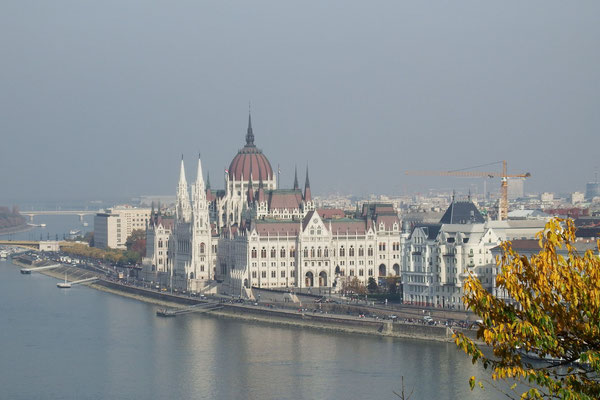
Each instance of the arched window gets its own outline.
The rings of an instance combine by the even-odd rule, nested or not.
[[[266,258],[267,256],[267,252],[265,247],[262,247],[261,252],[261,256],[262,258]]]
[[[324,252],[324,257],[329,257],[329,252],[327,247],[325,247]]]
[[[283,258],[285,257],[286,253],[285,248],[282,247],[280,251],[280,257]]]
[[[373,256],[373,249],[371,245],[370,245],[367,251],[368,256]]]
[[[161,248],[163,247],[163,242],[161,238],[158,243],[158,247]]]
[[[312,247],[311,248],[310,256],[313,258],[315,257],[315,249],[316,248]]]
[[[322,251],[321,247],[318,247],[317,252],[317,257],[322,257]]]
[[[251,257],[253,258],[257,258],[257,251],[255,247],[253,247],[251,251]]]
[[[352,246],[350,246],[349,251],[349,256],[352,257],[353,257],[355,253],[354,251],[354,247]]]
[[[305,247],[303,253],[303,255],[304,257],[308,257],[308,247]]]
[[[276,257],[276,250],[274,246],[271,250],[271,257],[274,258]]]
[[[345,251],[344,246],[341,246],[339,250],[340,257],[341,255],[342,257],[345,256]]]
[[[200,254],[204,254],[205,252],[205,243],[200,243]]]
[[[291,247],[290,250],[290,257],[295,257],[296,255],[296,251],[294,247]]]
[[[358,250],[358,255],[362,257],[363,255],[364,257],[364,250],[362,246],[360,246]]]

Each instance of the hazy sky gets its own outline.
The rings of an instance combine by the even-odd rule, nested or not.
[[[407,169],[454,169],[506,159],[511,172],[532,172],[526,191],[581,191],[600,166],[600,1],[409,1],[267,1],[38,1],[0,1],[0,203],[8,199],[55,198],[94,198],[175,193],[181,152],[186,157],[189,181],[194,180],[197,152],[202,152],[204,171],[210,171],[213,187],[223,187],[223,172],[244,142],[250,100],[255,138],[275,169],[281,164],[281,187],[292,186],[294,164],[302,171],[309,164],[313,195],[334,192],[399,194],[431,188],[468,187],[465,179],[406,177]]]

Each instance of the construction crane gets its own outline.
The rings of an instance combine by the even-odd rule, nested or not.
[[[499,164],[500,162],[498,162],[471,167],[458,170],[446,171],[407,171],[405,175],[430,176],[450,176],[473,177],[483,177],[488,178],[497,177],[501,177],[501,196],[499,204],[499,220],[507,220],[508,216],[508,178],[527,178],[531,176],[529,172],[521,174],[507,174],[507,164],[505,160],[500,163],[502,163],[502,172],[492,172],[468,171],[468,169],[477,168],[490,165]]]

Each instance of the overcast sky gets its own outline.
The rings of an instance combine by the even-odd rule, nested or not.
[[[442,2],[404,1],[238,1],[5,1],[0,2],[0,200],[39,198],[95,198],[175,193],[181,153],[185,154],[189,181],[194,179],[197,153],[202,152],[204,171],[210,171],[213,187],[223,187],[223,172],[244,142],[250,100],[256,144],[267,156],[275,170],[280,163],[282,187],[292,186],[294,164],[302,171],[308,162],[313,193],[400,194],[434,188],[467,187],[465,179],[404,176],[405,169],[456,169],[507,159],[510,172],[532,172],[526,191],[582,191],[600,166],[600,1],[446,1]]]

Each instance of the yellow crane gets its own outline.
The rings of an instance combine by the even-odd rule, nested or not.
[[[488,178],[497,177],[501,177],[501,196],[499,204],[499,220],[507,220],[508,216],[508,178],[527,178],[531,176],[529,172],[521,174],[507,174],[507,162],[504,160],[502,163],[502,172],[491,172],[469,171],[465,170],[490,165],[501,163],[500,162],[492,163],[479,166],[466,168],[461,170],[445,171],[407,171],[406,175],[429,176],[450,176],[473,177],[483,177]]]

